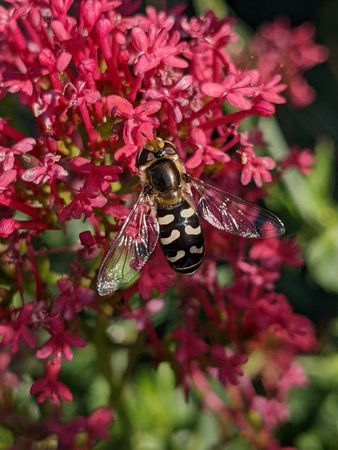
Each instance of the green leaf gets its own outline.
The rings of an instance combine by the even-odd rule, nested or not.
[[[332,198],[334,180],[335,164],[335,153],[334,144],[332,140],[325,138],[319,140],[315,147],[315,164],[311,172],[310,176],[306,178],[309,185],[313,192],[320,198],[329,199],[327,198]]]
[[[6,450],[10,448],[14,442],[14,438],[12,432],[6,428],[0,425],[0,449]]]
[[[207,1],[201,0],[193,0],[194,9],[196,10],[198,16],[199,15],[203,14],[210,10],[214,12],[217,17],[223,17],[228,14],[229,9],[226,4],[223,0],[210,0],[206,2]]]
[[[307,261],[313,277],[317,283],[329,291],[338,292],[338,278],[337,274],[338,260],[338,222],[328,229],[321,232],[312,242],[308,244],[304,250],[305,252]]]
[[[314,431],[309,431],[299,435],[296,440],[296,445],[298,450],[324,450],[324,447],[322,443],[319,438],[318,434]]]

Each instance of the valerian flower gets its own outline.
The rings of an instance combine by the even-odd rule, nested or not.
[[[311,171],[314,164],[314,156],[310,149],[301,149],[296,146],[290,147],[290,153],[286,159],[282,161],[283,168],[286,169],[293,167],[297,168],[303,175],[310,175]]]
[[[298,107],[303,107],[313,102],[315,98],[315,91],[307,82],[303,75],[303,72],[326,60],[328,56],[328,52],[326,47],[317,44],[313,41],[315,32],[313,25],[309,23],[305,23],[297,27],[292,28],[287,18],[279,18],[272,23],[263,25],[259,30],[257,34],[252,41],[250,47],[252,54],[255,55],[258,61],[258,69],[264,79],[269,79],[273,73],[280,78],[280,72],[282,72],[283,81],[287,85],[289,98],[293,104]]]
[[[61,400],[71,401],[73,397],[71,392],[67,386],[58,379],[60,373],[61,367],[61,362],[59,357],[57,357],[52,360],[47,362],[45,366],[45,373],[43,377],[35,381],[32,386],[30,391],[32,395],[37,395],[37,399],[39,403],[44,402],[47,398],[53,403],[60,406]]]
[[[0,146],[0,163],[2,163],[2,170],[7,171],[13,169],[15,162],[15,155],[23,155],[26,153],[31,151],[34,147],[36,143],[35,139],[31,138],[24,138],[9,148],[7,147]]]
[[[29,302],[17,311],[13,311],[12,315],[11,320],[6,323],[0,324],[0,334],[2,337],[1,346],[10,346],[11,352],[16,353],[19,349],[19,345],[21,341],[30,348],[34,348],[36,340],[34,333],[31,330],[30,325],[32,317],[34,306],[34,302]]]
[[[73,357],[73,353],[70,346],[79,347],[83,347],[87,344],[81,337],[77,335],[65,330],[65,324],[61,318],[56,317],[51,319],[48,325],[48,328],[52,336],[37,350],[36,355],[37,358],[42,359],[48,358],[50,356],[54,355],[63,356],[65,360],[70,361]]]
[[[272,240],[252,244],[204,225],[207,258],[203,267],[190,278],[180,277],[171,270],[161,253],[156,250],[135,283],[110,299],[99,299],[95,294],[95,281],[99,262],[128,214],[139,190],[135,161],[140,148],[155,136],[172,140],[189,173],[206,179],[223,189],[237,192],[252,200],[264,197],[263,184],[275,181],[276,162],[266,154],[264,140],[256,129],[245,131],[243,121],[249,117],[270,117],[285,100],[283,93],[291,81],[275,67],[267,70],[262,54],[256,67],[245,69],[233,57],[229,47],[237,38],[231,18],[217,19],[213,12],[194,19],[159,11],[151,7],[144,13],[135,14],[136,2],[101,0],[62,1],[56,0],[11,0],[6,8],[0,6],[0,97],[11,98],[13,94],[30,119],[27,135],[15,128],[15,112],[12,119],[0,119],[0,190],[1,284],[4,296],[0,309],[0,346],[14,358],[20,351],[20,367],[32,367],[30,357],[45,368],[35,375],[30,391],[40,404],[48,399],[56,405],[73,399],[73,394],[61,379],[63,365],[72,365],[74,347],[80,352],[87,341],[93,346],[102,339],[102,335],[94,336],[93,317],[101,316],[100,321],[117,314],[121,320],[135,320],[138,333],[143,333],[144,349],[158,361],[170,362],[179,386],[187,393],[194,385],[200,393],[204,405],[233,422],[254,443],[256,430],[242,409],[236,410],[237,398],[251,396],[249,403],[261,418],[267,441],[272,442],[275,427],[287,418],[285,406],[287,391],[302,378],[292,380],[291,366],[297,352],[313,351],[316,341],[310,322],[293,312],[285,296],[276,290],[283,266],[301,264],[295,241]],[[288,366],[276,358],[275,370],[286,380],[274,399],[258,397],[242,369],[257,344],[265,356],[276,347],[290,354]],[[96,439],[105,439],[113,416],[110,410],[100,408],[87,416],[75,418],[66,424],[55,419],[55,413],[45,423],[47,431],[56,434],[60,448],[75,447],[78,435],[85,433],[89,449]],[[284,27],[283,48],[295,48],[298,41],[310,51],[302,63],[291,60],[297,75],[312,64],[322,61],[326,51],[300,39],[291,40],[292,32]],[[311,165],[307,154],[292,151],[291,157],[282,162],[281,170],[294,165],[305,173]],[[158,327],[151,317],[155,313],[167,318],[166,304],[171,303],[175,318],[168,326]],[[215,379],[230,393],[230,404],[212,388]],[[54,260],[54,254],[68,255],[62,268]],[[63,238],[62,244],[50,237],[56,229]],[[265,411],[273,411],[271,422],[263,424]],[[306,27],[300,29],[302,36],[312,36]],[[279,54],[273,37],[273,55]],[[226,284],[220,281],[225,272]],[[261,375],[269,362],[267,357]]]
[[[241,178],[242,184],[246,185],[253,179],[257,186],[261,187],[263,182],[272,182],[271,170],[275,168],[275,164],[274,160],[270,157],[265,157],[257,156],[252,148],[253,147],[245,147],[239,151],[243,167]]]
[[[60,160],[61,155],[54,155],[48,152],[41,161],[37,161],[37,165],[27,170],[22,174],[21,179],[28,182],[32,182],[36,184],[40,184],[44,183],[53,178],[57,178],[62,179],[68,176],[68,172],[56,162]]]

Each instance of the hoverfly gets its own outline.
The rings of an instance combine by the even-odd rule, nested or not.
[[[142,186],[142,190],[133,208],[126,219],[112,246],[104,258],[98,273],[97,290],[100,295],[106,295],[131,284],[137,278],[138,273],[147,261],[159,240],[163,253],[171,267],[178,273],[190,275],[197,271],[203,260],[204,254],[204,240],[200,220],[200,216],[217,228],[239,236],[251,238],[268,238],[280,236],[286,231],[280,219],[270,212],[227,192],[221,190],[187,174],[184,165],[180,159],[172,142],[156,137],[145,145],[139,152],[136,162]]]

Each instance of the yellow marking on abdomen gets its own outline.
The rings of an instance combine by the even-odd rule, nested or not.
[[[180,216],[184,218],[187,218],[193,216],[195,214],[195,210],[194,212],[193,208],[190,207],[186,209],[180,211]]]
[[[176,256],[172,257],[167,257],[167,260],[173,263],[177,261],[185,256],[185,251],[183,250],[181,250],[177,252]]]
[[[161,225],[167,225],[172,222],[174,221],[175,217],[173,214],[167,214],[167,215],[160,217],[158,217],[158,223]]]
[[[201,227],[199,225],[195,228],[194,228],[189,225],[188,224],[185,228],[185,233],[188,235],[197,235],[201,233]]]
[[[180,237],[180,233],[179,230],[175,229],[173,229],[169,237],[165,238],[160,238],[160,242],[164,245],[167,245],[173,242]]]
[[[198,248],[197,246],[194,246],[190,247],[190,253],[193,254],[199,254],[203,253],[203,246],[202,246]]]

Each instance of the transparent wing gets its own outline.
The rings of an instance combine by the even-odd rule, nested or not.
[[[200,180],[191,177],[191,184],[197,193],[199,198],[197,202],[197,206],[199,214],[212,225],[217,228],[243,237],[254,238],[268,238],[280,236],[285,233],[285,227],[279,218],[270,212],[264,209],[227,192],[223,191]]]
[[[149,203],[148,195],[142,192],[118,234],[112,246],[105,256],[99,270],[97,281],[97,290],[100,295],[108,295],[119,289],[126,287],[136,280],[139,272],[149,258],[157,243],[159,234],[159,228],[157,220],[153,215]]]

